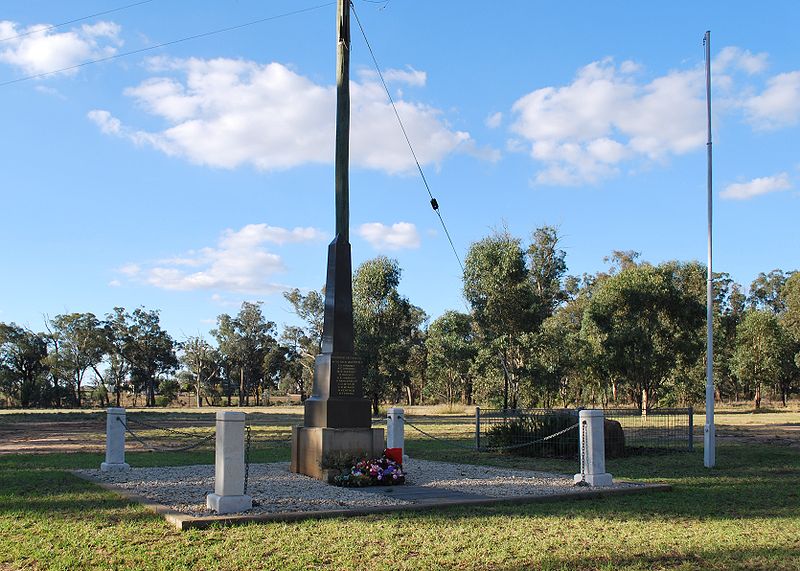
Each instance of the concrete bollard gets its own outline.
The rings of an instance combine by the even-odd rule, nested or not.
[[[393,448],[397,448],[401,449],[401,456],[404,466],[407,462],[409,457],[405,454],[404,439],[404,408],[390,408],[387,412],[387,449]]]
[[[234,513],[251,509],[253,504],[251,496],[244,494],[245,476],[245,413],[236,411],[218,411],[216,416],[215,469],[215,492],[207,496],[207,507],[220,514]]]
[[[113,407],[107,409],[106,438],[106,451],[105,462],[101,463],[100,471],[127,471],[130,467],[125,461],[125,433],[126,413],[125,408],[119,408]]]
[[[591,486],[608,486],[613,484],[612,475],[605,472],[605,450],[604,427],[604,415],[602,410],[589,409],[579,411],[579,453],[581,464],[581,472],[574,476],[574,483],[584,481]]]

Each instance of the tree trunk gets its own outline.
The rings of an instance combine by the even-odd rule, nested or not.
[[[196,399],[197,407],[200,408],[202,407],[201,389],[200,376],[198,375],[196,387]]]
[[[239,401],[238,406],[244,406],[244,371],[243,367],[240,367],[240,372],[239,395]]]
[[[372,401],[373,415],[378,415],[379,413],[379,398],[377,394],[373,394],[372,397]]]
[[[412,389],[411,385],[406,385],[405,388],[406,389],[407,403],[408,407],[413,405],[413,400]]]
[[[754,397],[754,408],[756,409],[760,409],[761,405],[762,396],[761,391],[761,386],[760,384],[756,386]]]

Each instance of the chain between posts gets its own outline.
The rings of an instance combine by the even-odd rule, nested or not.
[[[170,452],[179,452],[191,450],[198,447],[215,436],[215,432],[201,438],[196,442],[190,445],[182,447],[159,447],[149,444],[141,437],[134,432],[121,418],[117,417],[117,421],[121,423],[126,431],[138,442],[151,451]],[[192,437],[196,437],[194,434]]]
[[[461,445],[435,436],[421,429],[403,417],[401,417],[404,423],[427,437],[444,443],[450,446],[471,451],[486,452],[508,450],[522,448],[547,441],[562,435],[579,426],[577,423],[555,433],[539,439],[530,441],[520,444],[501,446],[476,448],[472,446]]]

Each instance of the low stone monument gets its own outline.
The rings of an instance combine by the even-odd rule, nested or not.
[[[215,491],[207,496],[207,507],[219,514],[235,513],[250,509],[253,505],[251,496],[245,494],[245,440],[244,436],[246,415],[242,412],[236,411],[217,411],[216,416],[215,470]]]
[[[101,471],[122,471],[129,470],[130,466],[125,461],[125,441],[126,419],[126,412],[125,408],[112,407],[107,409],[106,438],[106,448],[105,461],[101,463]]]
[[[604,415],[602,410],[592,409],[584,409],[579,412],[579,453],[581,465],[581,472],[574,475],[574,482],[592,486],[609,486],[613,484],[612,475],[605,472],[605,450]]]

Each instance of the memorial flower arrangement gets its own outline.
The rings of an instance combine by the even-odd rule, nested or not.
[[[399,485],[405,483],[405,476],[401,464],[390,458],[384,453],[381,458],[373,459],[364,458],[355,463],[350,469],[335,477],[333,483],[340,486],[349,487],[360,487],[378,485]]]

